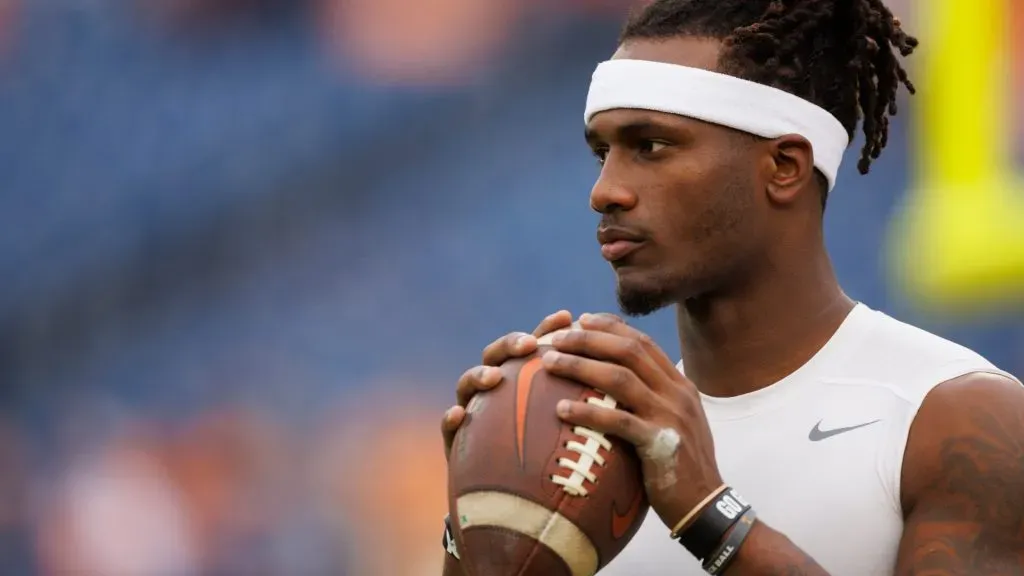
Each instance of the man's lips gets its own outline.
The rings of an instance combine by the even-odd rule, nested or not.
[[[610,226],[599,228],[597,236],[601,247],[602,256],[610,262],[621,260],[644,245],[646,238],[640,233],[621,227]]]
[[[644,242],[631,241],[627,240],[618,240],[602,244],[601,249],[602,256],[609,262],[614,262],[622,259],[634,252],[644,245]]]

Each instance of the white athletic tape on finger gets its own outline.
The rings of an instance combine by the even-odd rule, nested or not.
[[[809,141],[813,150],[814,166],[824,174],[831,190],[834,186],[844,152],[850,142],[847,131],[833,115],[824,109],[800,97],[770,86],[707,70],[653,61],[618,59],[600,63],[593,75],[584,118],[587,124],[598,113],[614,109],[640,109],[674,114],[728,127],[765,138],[775,138],[792,134],[800,135]]]
[[[681,437],[673,428],[661,428],[648,446],[642,449],[642,456],[654,466],[656,473],[648,482],[654,481],[654,487],[659,490],[666,489],[674,485],[677,480],[675,471],[676,463],[676,455],[681,444]]]

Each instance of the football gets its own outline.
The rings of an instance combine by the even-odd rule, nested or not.
[[[649,509],[636,452],[628,444],[616,438],[564,423],[556,414],[556,403],[563,399],[579,400],[616,410],[616,400],[579,383],[547,374],[541,364],[541,354],[550,348],[550,335],[541,339],[538,351],[529,357],[511,361],[502,366],[504,381],[494,389],[476,395],[467,408],[467,417],[454,439],[449,462],[449,503],[452,527],[463,570],[470,576],[592,576],[623,550],[643,521]]]

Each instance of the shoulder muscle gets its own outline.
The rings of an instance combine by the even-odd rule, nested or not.
[[[901,493],[906,517],[896,574],[973,575],[1017,573],[1024,564],[1024,386],[1008,378],[993,374],[974,373],[943,383],[929,393],[919,411],[911,430],[904,459]]]

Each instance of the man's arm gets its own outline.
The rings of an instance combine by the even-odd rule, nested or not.
[[[904,462],[902,489],[906,522],[896,570],[897,576],[928,575],[971,575],[1020,574],[1024,566],[1024,386],[997,375],[974,374],[942,384],[928,395],[911,430]]]
[[[804,552],[784,535],[758,521],[754,525],[732,564],[726,571],[727,576],[828,576],[827,572],[812,558]]]
[[[904,457],[901,491],[905,525],[895,572],[896,576],[978,576],[1019,574],[1024,563],[1024,386],[1005,377],[987,374],[973,374],[938,385],[925,399],[913,424]],[[729,576],[829,576],[821,566],[785,536],[761,522],[756,522],[727,572]],[[462,576],[457,562],[447,557],[444,576]]]
[[[923,402],[911,430],[904,459],[901,491],[905,522],[895,574],[899,576],[975,576],[1020,574],[1024,568],[1024,387],[1008,378],[990,374],[973,374],[938,385]],[[762,523],[756,523],[728,571],[729,576],[827,576],[827,572],[786,537]]]

